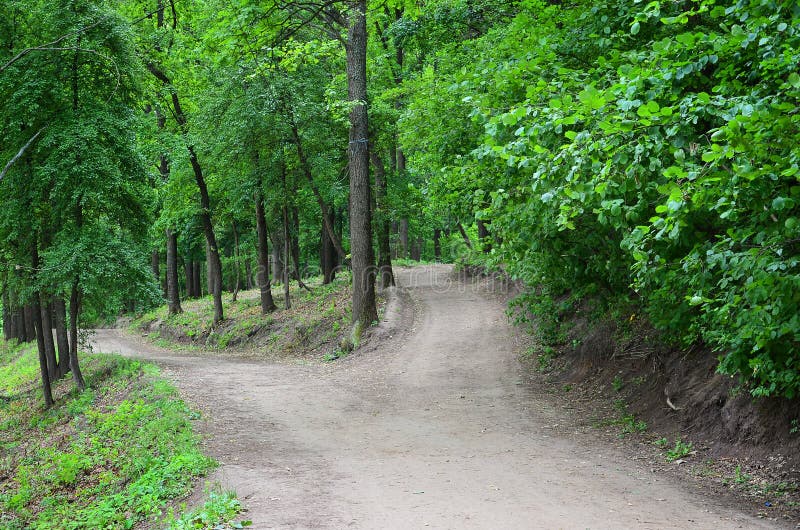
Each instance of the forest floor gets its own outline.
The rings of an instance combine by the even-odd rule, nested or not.
[[[154,361],[175,381],[185,399],[205,413],[199,424],[208,454],[221,464],[208,480],[236,490],[255,528],[727,528],[794,527],[788,520],[769,520],[755,507],[719,492],[709,492],[699,483],[678,479],[621,446],[606,443],[582,416],[565,408],[564,398],[530,382],[517,357],[527,348],[526,338],[508,322],[503,302],[482,284],[455,280],[450,266],[438,265],[397,270],[399,287],[393,293],[382,320],[356,352],[334,363],[261,361],[165,349],[120,330],[97,330],[95,348]]]

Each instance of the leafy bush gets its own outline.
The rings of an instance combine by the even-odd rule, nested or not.
[[[450,209],[455,216],[471,209],[479,219],[489,220],[497,242],[489,258],[532,286],[542,286],[554,297],[568,290],[628,297],[643,305],[651,321],[684,344],[703,340],[720,353],[720,372],[741,375],[754,395],[794,397],[800,392],[800,270],[800,114],[796,113],[800,97],[800,8],[795,1],[763,0],[628,3],[620,0],[552,6],[533,0],[521,3],[515,19],[470,42],[456,44],[441,54],[439,76],[446,70],[452,81],[450,96],[471,106],[471,122],[484,128],[483,138],[442,162],[449,165],[433,179],[429,191],[469,189],[468,198]],[[451,57],[469,53],[482,58],[469,68]],[[434,140],[423,134],[408,144],[423,146]],[[468,175],[480,175],[469,188],[461,182]],[[420,112],[422,101],[409,104],[409,113]],[[419,93],[426,94],[424,78],[418,79]]]

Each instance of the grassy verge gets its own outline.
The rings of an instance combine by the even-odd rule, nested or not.
[[[51,409],[43,410],[39,393],[36,348],[0,343],[0,505],[0,529],[29,529],[130,528],[142,521],[154,523],[164,518],[163,511],[168,502],[189,493],[195,480],[216,464],[201,453],[191,423],[198,416],[180,400],[174,387],[159,376],[158,368],[153,365],[109,355],[88,355],[84,357],[84,372],[91,389],[70,392],[71,382],[62,380],[56,384],[56,395],[63,396]]]
[[[331,360],[348,353],[352,346],[350,316],[350,277],[342,273],[332,284],[321,285],[321,277],[305,280],[311,290],[301,289],[294,282],[290,289],[291,309],[285,310],[283,289],[279,287],[272,289],[277,308],[272,314],[261,314],[259,291],[241,291],[235,303],[230,292],[223,295],[225,322],[213,327],[213,305],[211,297],[182,301],[183,313],[169,316],[166,305],[140,316],[131,323],[131,330],[144,333],[157,344],[172,349],[185,349],[224,350],[245,356],[262,357],[287,357]]]

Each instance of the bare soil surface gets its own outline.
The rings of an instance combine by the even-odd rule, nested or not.
[[[383,321],[357,353],[331,364],[281,364],[173,353],[147,344],[118,330],[97,330],[95,348],[155,361],[175,380],[186,400],[204,412],[202,426],[208,453],[222,463],[210,480],[236,490],[256,528],[476,528],[499,529],[534,528],[773,528],[780,523],[760,519],[734,506],[729,498],[715,496],[665,476],[570,425],[573,420],[558,404],[527,384],[517,358],[521,344],[498,299],[453,278],[450,267],[441,265],[397,270],[400,287],[392,298]]]

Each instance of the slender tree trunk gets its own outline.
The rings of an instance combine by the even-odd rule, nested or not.
[[[235,280],[232,298],[233,303],[237,301],[241,280],[240,276],[241,276],[240,252],[239,245],[239,237],[237,227],[235,221],[232,221],[232,228],[234,240],[234,256],[235,276]]]
[[[434,256],[436,261],[441,261],[441,229],[435,227],[433,236],[434,252]]]
[[[186,298],[189,299],[195,298],[194,285],[194,267],[193,262],[194,261],[187,257],[184,260],[185,286]]]
[[[168,310],[170,315],[175,315],[183,312],[180,301],[178,270],[177,243],[177,234],[171,229],[166,229],[167,251],[166,255],[167,267]]]
[[[25,330],[25,337],[24,342],[31,342],[37,339],[35,324],[35,309],[32,304],[28,303],[23,307],[23,327]]]
[[[283,211],[283,224],[284,246],[284,253],[283,276],[284,287],[285,307],[286,310],[291,309],[290,292],[290,273],[289,258],[291,250],[290,249],[290,241],[288,224],[288,215],[286,206],[284,204]]]
[[[422,238],[418,238],[412,243],[411,250],[411,259],[415,261],[420,261],[421,259],[423,241]]]
[[[338,262],[338,254],[323,222],[321,233],[321,240],[320,261],[323,277],[323,284],[329,284],[335,279],[336,269]],[[331,221],[334,222],[333,213],[333,209],[328,209],[331,213],[332,217]]]
[[[245,261],[246,288],[248,291],[253,289],[252,277],[252,273],[251,258],[249,257]]]
[[[378,272],[380,283],[382,289],[395,285],[395,280],[393,272],[391,260],[390,233],[391,223],[388,216],[387,199],[387,186],[386,175],[384,165],[378,153],[373,151],[371,156],[375,173],[376,201],[376,222],[378,230]]]
[[[3,336],[6,341],[10,341],[16,338],[14,335],[14,329],[13,314],[11,310],[10,298],[9,295],[7,287],[3,289],[2,296],[2,302],[3,310],[2,314],[3,322]]]
[[[378,320],[375,296],[375,280],[374,253],[372,244],[371,187],[369,172],[369,165],[366,52],[367,48],[366,13],[366,0],[348,1],[350,10],[346,56],[348,89],[348,99],[351,103],[348,158],[350,174],[350,220],[353,284],[352,289],[353,295],[352,312],[353,322],[366,327]]]
[[[409,220],[406,218],[402,218],[399,223],[399,230],[400,256],[404,259],[408,259],[409,255]]]
[[[276,306],[271,292],[269,258],[268,235],[263,200],[263,195],[260,189],[255,193],[255,205],[257,232],[257,244],[258,264],[257,279],[260,295],[262,313],[266,314],[275,310]]]
[[[200,261],[192,259],[192,264],[193,272],[192,270],[193,283],[193,287],[192,291],[195,298],[199,298],[203,296],[202,287],[202,265]]]
[[[193,144],[188,143],[187,148],[189,155],[189,159],[200,195],[200,216],[208,248],[209,262],[208,260],[209,276],[214,279],[209,286],[214,302],[214,325],[220,323],[224,318],[222,299],[222,270],[218,247],[211,216],[211,206],[206,181]],[[185,139],[189,141],[189,135],[188,122],[179,100],[178,94],[166,74],[151,63],[146,63],[148,70],[167,87],[170,89],[172,102],[175,118]]]
[[[78,353],[79,340],[78,335],[78,327],[81,308],[81,297],[78,278],[73,283],[70,299],[69,346],[70,364],[70,368],[73,375],[73,379],[80,390],[84,390],[86,386],[79,364]]]
[[[157,283],[161,284],[160,263],[159,250],[153,250],[151,253],[151,267],[155,278]]]
[[[64,298],[60,296],[56,296],[53,301],[53,313],[55,322],[56,334],[56,340],[58,352],[58,378],[65,376],[70,370],[70,355],[67,326],[66,305]]]
[[[53,405],[53,399],[51,385],[50,367],[48,364],[48,360],[46,349],[45,335],[49,333],[52,341],[52,329],[45,329],[42,319],[42,311],[39,292],[35,292],[32,297],[32,318],[37,342],[40,371],[45,407],[48,408]],[[32,271],[38,271],[39,267],[38,242],[34,241],[32,249]],[[34,284],[36,279],[33,279]]]
[[[50,300],[46,295],[40,292],[39,297],[40,318],[43,331],[43,337],[48,369],[48,374],[51,382],[57,381],[58,376],[58,365],[56,355],[55,344],[53,334],[53,323]]]

